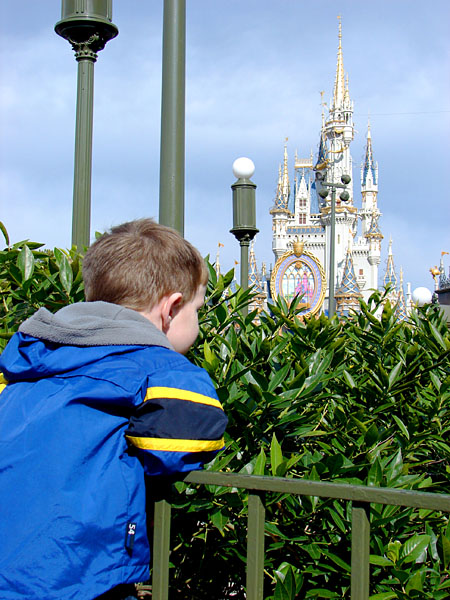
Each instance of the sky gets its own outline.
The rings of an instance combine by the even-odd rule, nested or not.
[[[450,39],[448,35],[450,4],[447,0],[320,0],[187,0],[186,99],[186,150],[185,237],[215,261],[219,241],[221,269],[228,270],[240,256],[239,246],[232,234],[232,162],[241,155],[252,158],[255,168],[258,236],[254,239],[257,262],[273,265],[271,210],[286,138],[292,182],[295,151],[302,157],[317,152],[321,122],[321,90],[326,102],[332,96],[338,43],[338,14],[341,18],[344,68],[349,77],[350,96],[354,103],[355,140],[351,143],[355,204],[360,206],[360,166],[363,160],[369,114],[374,155],[379,167],[380,227],[384,236],[379,274],[384,275],[389,237],[393,239],[394,264],[414,290],[417,286],[434,287],[429,268],[439,263],[442,251],[450,252],[450,201],[448,189],[450,116]],[[77,67],[70,44],[53,31],[61,13],[61,0],[0,0],[0,215],[13,243],[26,239],[44,243],[49,247],[70,247],[71,230]],[[120,32],[99,54],[95,69],[91,235],[137,217],[158,217],[162,32],[163,0],[113,0],[113,20]],[[446,254],[444,261],[447,272],[450,261]]]

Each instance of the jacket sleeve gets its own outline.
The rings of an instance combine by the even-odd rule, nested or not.
[[[144,400],[136,409],[134,414],[130,419],[125,435],[130,447],[130,452],[136,454],[144,465],[145,474],[153,476],[165,476],[201,469],[204,464],[212,460],[216,453],[224,447],[223,435],[227,422],[227,418],[219,401],[211,381],[205,371],[190,364],[189,370],[174,371],[170,369],[165,373],[149,378]]]

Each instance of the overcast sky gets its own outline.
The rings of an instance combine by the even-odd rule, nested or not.
[[[295,150],[301,157],[317,151],[321,121],[320,90],[326,102],[332,94],[336,67],[339,13],[342,17],[344,69],[349,76],[350,97],[354,102],[355,139],[351,146],[354,168],[355,203],[360,206],[359,168],[363,159],[369,113],[375,159],[379,165],[380,226],[385,237],[379,275],[384,274],[388,240],[392,236],[396,268],[403,266],[406,282],[433,287],[429,267],[439,263],[441,251],[450,251],[449,144],[450,127],[449,50],[450,1],[446,0],[320,0],[187,0],[186,178],[186,237],[215,260],[218,241],[223,243],[220,262],[229,269],[239,257],[239,246],[229,231],[232,226],[231,192],[233,160],[248,155],[256,165],[258,235],[254,243],[257,259],[273,265],[270,214],[286,137],[292,178]],[[60,247],[70,247],[77,65],[70,44],[54,33],[54,25],[60,18],[61,0],[0,0],[0,218],[8,229],[13,243],[26,238]],[[92,233],[133,218],[158,215],[161,72],[162,0],[113,0],[113,20],[120,32],[100,53],[95,68],[95,88],[92,203]]]

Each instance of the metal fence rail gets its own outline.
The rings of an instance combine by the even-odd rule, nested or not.
[[[371,503],[408,507],[450,512],[450,495],[388,488],[383,488],[295,479],[235,474],[206,471],[197,471],[189,474],[184,481],[188,483],[241,488],[249,491],[248,507],[246,596],[247,600],[263,600],[265,507],[263,500],[263,492],[278,492],[296,495],[305,495],[346,500],[352,502],[351,536],[351,600],[369,600],[369,554],[370,528],[369,515]],[[169,578],[170,530],[171,506],[167,501],[162,500],[155,503],[152,596],[153,600],[169,600]]]

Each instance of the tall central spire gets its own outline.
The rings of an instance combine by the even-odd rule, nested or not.
[[[377,186],[377,168],[373,156],[372,143],[370,125],[370,119],[368,125],[367,139],[366,148],[365,159],[363,167],[362,176],[362,185],[365,186],[368,184],[368,176],[370,173],[371,179],[371,183]]]
[[[339,15],[339,32],[338,36],[339,40],[338,48],[337,61],[336,76],[334,88],[333,104],[332,108],[337,108],[338,106],[342,106],[346,92],[345,78],[343,61],[342,46],[342,27],[341,18]]]

